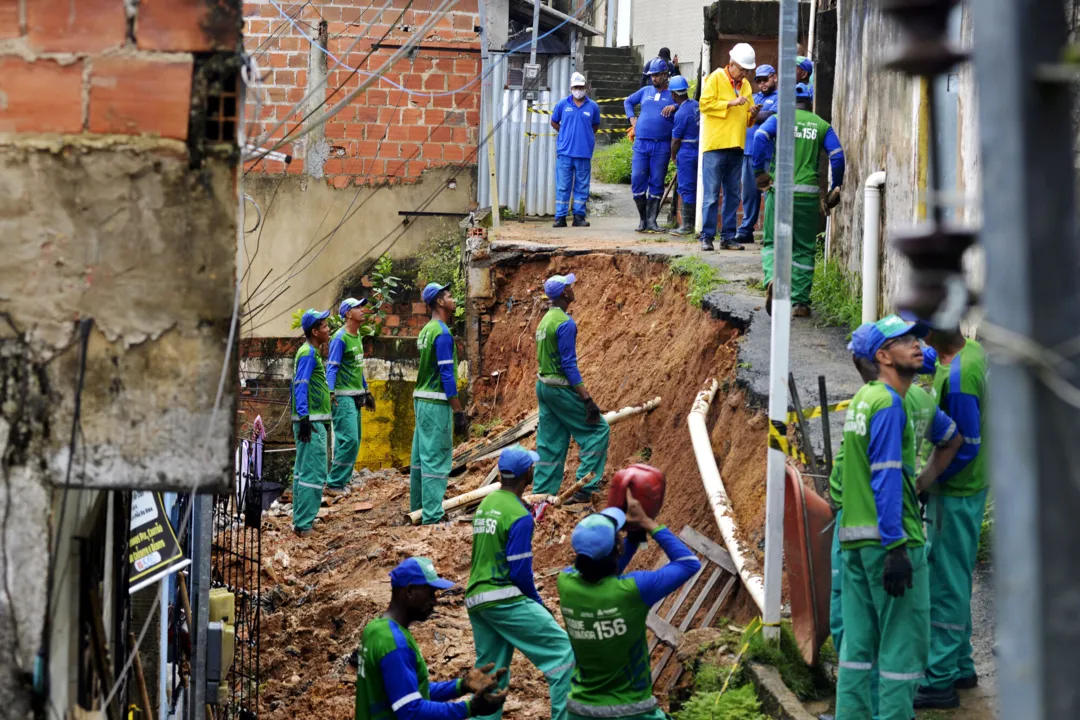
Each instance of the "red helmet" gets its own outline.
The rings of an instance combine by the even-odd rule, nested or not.
[[[644,464],[635,464],[620,470],[614,475],[609,490],[607,503],[608,507],[618,507],[626,511],[626,489],[630,489],[635,499],[642,504],[643,508],[650,517],[655,519],[662,507],[666,486],[665,474],[656,467]]]

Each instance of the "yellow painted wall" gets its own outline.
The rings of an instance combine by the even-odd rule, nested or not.
[[[412,396],[415,382],[400,380],[369,380],[369,391],[374,395],[376,402],[376,412],[364,410],[361,417],[362,425],[361,447],[356,465],[356,469],[367,468],[373,470],[377,469],[408,466],[410,462],[411,446],[414,424]]]

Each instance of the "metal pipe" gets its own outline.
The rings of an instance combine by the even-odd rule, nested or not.
[[[697,191],[695,201],[696,208],[695,219],[695,232],[700,235],[703,225],[703,216],[702,212],[703,202],[703,174],[701,157],[699,152],[697,167]],[[707,78],[711,72],[711,44],[706,40],[702,45],[700,60],[701,73],[698,84],[698,92],[699,96]],[[699,124],[699,148],[704,146],[704,123]]]
[[[752,557],[750,549],[743,546],[736,530],[734,513],[720,475],[713,452],[706,421],[713,400],[718,388],[718,382],[712,378],[696,397],[687,419],[693,449],[705,491],[713,510],[714,516],[727,549],[743,583],[761,612],[765,612],[765,588],[761,575],[747,564],[746,557]]]
[[[864,197],[864,225],[862,255],[862,323],[875,322],[878,318],[879,283],[881,190],[886,180],[886,171],[878,171],[871,174],[865,182]]]
[[[482,122],[481,127],[484,145],[484,156],[487,161],[489,192],[489,203],[491,208],[492,228],[499,229],[501,222],[499,207],[496,154],[495,153],[495,139],[493,135],[495,108],[491,74],[489,38],[487,25],[486,0],[477,0],[481,31],[481,63],[483,78],[481,89]]]
[[[617,0],[607,0],[606,7],[606,24],[605,47],[609,48],[614,47],[615,37],[615,19],[617,11]]]
[[[793,214],[795,118],[795,55],[797,36],[798,0],[780,0],[779,97],[775,184],[776,188],[775,221],[776,233],[772,287],[772,315],[769,415],[773,428],[785,428],[787,413],[787,379],[789,363],[791,304],[791,271],[793,240]],[[771,641],[779,641],[783,547],[783,529],[786,459],[782,449],[769,446],[767,462],[765,552],[765,606],[763,612],[764,636]]]

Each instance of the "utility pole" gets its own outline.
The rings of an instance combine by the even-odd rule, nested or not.
[[[986,318],[981,333],[1007,352],[991,352],[991,409],[989,413],[989,471],[995,497],[995,565],[999,716],[1032,719],[1080,717],[1078,669],[1080,574],[1080,464],[1075,453],[1080,411],[1062,396],[1078,384],[1076,335],[1080,330],[1080,252],[1077,244],[1072,83],[1076,81],[1076,66],[1059,66],[1069,30],[1061,0],[979,0],[968,5],[973,15],[975,72],[979,100],[983,202],[982,242],[986,261]]]
[[[530,59],[524,70],[524,90],[526,102],[524,121],[524,127],[527,136],[522,154],[521,186],[519,202],[520,221],[525,222],[528,167],[528,161],[531,145],[528,135],[533,125],[532,118],[533,104],[536,98],[536,90],[539,80],[539,67],[536,62],[539,27],[540,7],[541,0],[533,0],[533,9],[531,38]]]
[[[195,627],[190,629],[194,635],[189,713],[188,718],[196,719],[205,717],[207,681],[207,644],[209,613],[209,593],[211,582],[211,550],[213,531],[212,525],[213,521],[212,513],[214,496],[208,493],[193,493],[192,498],[193,506],[191,531],[192,565],[191,575],[192,585],[190,598],[193,609]]]
[[[791,307],[791,272],[793,233],[793,205],[795,132],[795,62],[797,35],[798,0],[780,0],[779,96],[775,183],[776,192],[774,270],[772,282],[772,316],[769,408],[770,426],[770,440],[767,461],[765,576],[764,636],[770,640],[779,641],[783,547],[784,493],[786,456],[771,434],[786,435]]]
[[[615,27],[617,11],[617,0],[607,0],[606,7],[606,25],[605,46],[609,48],[615,47]]]
[[[495,151],[495,141],[493,137],[495,106],[491,75],[490,36],[487,25],[486,0],[479,0],[478,7],[481,31],[481,71],[482,75],[481,96],[482,115],[481,122],[482,141],[488,165],[489,195],[491,208],[492,228],[497,230],[501,224]]]

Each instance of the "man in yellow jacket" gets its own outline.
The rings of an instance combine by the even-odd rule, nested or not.
[[[703,222],[701,240],[703,250],[713,250],[713,240],[717,232],[718,196],[722,187],[723,194],[720,235],[721,249],[742,250],[742,245],[735,240],[737,228],[737,215],[741,193],[741,174],[747,129],[757,114],[758,108],[753,101],[753,91],[746,75],[757,67],[755,51],[749,44],[740,43],[731,48],[728,65],[710,74],[703,85],[700,102],[703,200],[702,205]]]

